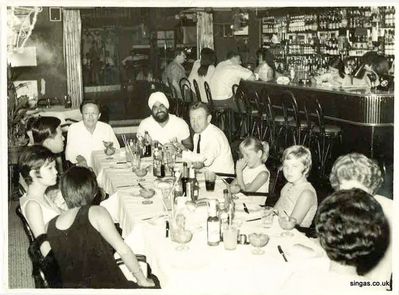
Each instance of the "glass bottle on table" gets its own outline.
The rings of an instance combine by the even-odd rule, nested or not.
[[[221,226],[217,211],[217,204],[216,200],[209,200],[208,214],[207,225],[207,242],[209,246],[215,246],[219,245],[220,241],[221,233],[220,235]]]
[[[144,157],[150,157],[151,155],[151,149],[152,141],[151,137],[148,132],[149,131],[145,131],[144,140]]]
[[[182,184],[183,195],[187,194],[186,193],[186,185],[189,175],[189,169],[187,163],[188,162],[183,162],[183,167],[181,180]]]

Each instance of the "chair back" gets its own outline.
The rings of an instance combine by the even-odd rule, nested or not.
[[[237,84],[233,85],[233,98],[238,111],[241,115],[246,115],[247,113],[245,99],[245,94],[242,88],[241,88]]]
[[[31,243],[32,243],[35,239],[32,231],[25,217],[22,212],[21,206],[19,205],[17,205],[16,209],[16,213],[20,220],[22,224],[24,230],[28,238],[30,244]]]
[[[204,83],[204,87],[208,102],[210,105],[212,110],[213,109],[214,109],[213,101],[211,92],[209,84],[205,81]]]
[[[197,101],[202,101],[201,95],[198,83],[194,78],[193,80],[193,84],[196,97]]]
[[[191,90],[191,85],[190,81],[186,78],[182,78],[179,82],[180,91],[182,96],[183,101],[187,103],[192,103],[193,101],[193,93]]]
[[[291,91],[285,90],[287,91],[283,91],[282,100],[282,104],[284,119],[286,124],[288,125],[288,118],[291,114],[297,127],[299,131],[300,126],[300,123],[298,111],[298,107],[296,99],[294,95]]]
[[[16,206],[16,214],[20,219],[24,229],[29,241],[28,253],[32,263],[32,275],[35,282],[35,288],[61,288],[62,286],[60,271],[52,250],[44,258],[40,250],[40,247],[43,242],[47,240],[47,235],[43,234],[36,238],[35,238],[33,233],[27,221],[22,212],[20,205]]]
[[[317,123],[321,134],[325,134],[325,128],[324,113],[321,105],[317,98],[315,102],[315,105],[316,103],[315,110],[317,118]]]

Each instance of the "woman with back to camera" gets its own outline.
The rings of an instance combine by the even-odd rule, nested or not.
[[[107,210],[100,206],[92,206],[91,202],[98,190],[95,173],[86,168],[75,166],[66,171],[61,180],[61,190],[69,209],[49,222],[48,231],[48,238],[60,268],[64,288],[124,288],[155,287],[154,280],[145,277],[134,253],[125,243],[116,229],[111,217]],[[129,270],[137,280],[137,284],[127,280],[117,265],[113,256],[113,248],[118,253]]]
[[[204,86],[204,82],[210,83],[210,81],[215,70],[216,58],[215,52],[211,49],[206,47],[201,50],[201,54],[200,59],[195,61],[193,65],[192,69],[188,78],[191,84],[192,91],[195,91],[194,86],[194,79],[198,84],[199,88],[202,102],[207,103],[207,98]]]
[[[308,294],[334,294],[338,291],[345,291],[345,294],[360,291],[379,291],[389,289],[389,281],[379,281],[379,285],[374,284],[375,280],[370,281],[367,275],[379,262],[386,251],[390,238],[388,222],[380,205],[371,195],[361,189],[351,189],[336,192],[322,201],[317,212],[315,220],[317,235],[321,246],[325,251],[329,259],[329,264],[327,269],[310,270],[292,274],[284,286],[289,290],[306,290]]]
[[[258,75],[260,80],[265,81],[269,81],[276,80],[276,78],[280,75],[276,70],[275,62],[274,61],[274,57],[271,51],[265,48],[261,48],[256,51],[258,65],[253,72]]]

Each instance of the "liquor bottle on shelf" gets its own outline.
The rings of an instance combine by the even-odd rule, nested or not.
[[[207,242],[209,246],[215,246],[219,245],[221,236],[221,226],[217,211],[217,204],[216,200],[209,200],[208,214],[207,225]]]

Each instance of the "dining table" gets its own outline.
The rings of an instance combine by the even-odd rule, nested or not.
[[[262,294],[284,290],[284,284],[294,273],[319,270],[326,271],[329,266],[329,259],[316,239],[309,238],[295,229],[288,231],[281,229],[278,216],[274,216],[272,223],[266,226],[263,220],[265,197],[249,196],[239,193],[233,196],[235,211],[232,223],[239,231],[239,242],[235,250],[226,250],[222,240],[217,246],[208,246],[207,240],[208,201],[214,199],[223,204],[223,191],[227,186],[222,177],[217,177],[214,191],[207,191],[205,186],[204,169],[198,170],[196,174],[199,185],[199,197],[197,202],[186,202],[187,206],[176,207],[173,196],[174,178],[157,178],[153,176],[151,166],[152,158],[142,158],[141,165],[149,168],[146,176],[138,177],[132,170],[130,163],[126,161],[126,153],[123,148],[111,156],[105,155],[104,151],[94,151],[92,155],[93,159],[93,169],[97,176],[98,184],[111,196],[100,204],[107,209],[114,220],[122,229],[122,236],[129,247],[137,254],[145,255],[153,273],[157,276],[161,283],[162,290],[172,294],[188,292],[198,294]],[[170,229],[166,225],[174,220],[177,213],[185,216],[186,228],[194,235],[183,250],[180,244],[172,240]],[[247,241],[251,233],[265,234],[270,238],[263,250],[264,254],[256,254],[255,248]],[[150,204],[145,203],[139,192],[140,188],[139,184],[144,187],[154,189],[155,193]],[[177,160],[176,167],[180,168],[181,163]]]

